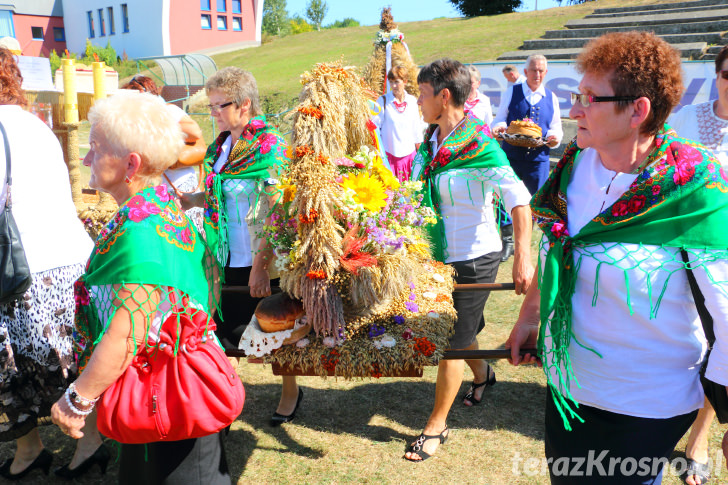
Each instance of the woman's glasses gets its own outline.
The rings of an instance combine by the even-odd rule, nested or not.
[[[223,104],[218,104],[212,105],[214,104],[208,104],[207,106],[211,112],[219,112],[223,109],[233,104],[234,103],[232,100],[231,102],[221,103]]]
[[[639,96],[596,96],[587,94],[571,93],[571,102],[573,106],[578,102],[584,107],[589,107],[591,103],[604,102],[629,101],[633,101],[639,98]]]

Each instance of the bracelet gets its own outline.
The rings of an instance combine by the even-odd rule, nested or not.
[[[94,404],[87,410],[82,410],[77,407],[72,401],[69,395],[70,385],[64,394],[65,400],[71,412],[79,416],[85,417],[89,415],[94,409]]]
[[[69,396],[74,403],[83,407],[92,406],[98,401],[99,397],[92,399],[86,398],[82,396],[78,393],[74,382],[68,386],[67,392],[71,395]]]

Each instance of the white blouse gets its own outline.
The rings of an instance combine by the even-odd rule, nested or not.
[[[426,126],[420,115],[417,100],[414,96],[406,93],[404,98],[405,108],[397,108],[394,103],[395,99],[391,91],[384,96],[379,97],[377,101],[381,108],[380,112],[372,119],[381,132],[383,148],[388,153],[397,157],[402,157],[412,154],[415,150],[415,144],[423,142],[423,133]]]
[[[8,135],[11,155],[12,195],[12,212],[20,233],[30,272],[36,273],[52,269],[86,262],[94,245],[78,217],[72,198],[68,171],[59,141],[47,125],[35,116],[14,105],[0,105],[0,119]],[[0,178],[2,186],[0,193],[0,206],[4,206],[7,197],[5,151],[0,135]]]
[[[666,418],[690,412],[703,406],[703,393],[698,374],[707,345],[678,248],[619,243],[601,243],[574,248],[575,263],[579,269],[572,304],[573,337],[568,351],[576,380],[569,389],[577,402],[616,413],[647,418]],[[613,172],[604,168],[595,149],[581,151],[568,188],[569,233],[575,234],[604,207],[608,207],[628,189],[636,175]],[[720,384],[728,384],[728,262],[720,260],[701,265],[693,271],[714,320],[717,342],[710,358],[707,376]],[[689,260],[694,260],[703,252],[698,249],[688,249]]]
[[[728,166],[728,120],[719,118],[714,111],[714,102],[710,101],[701,104],[685,106],[670,118],[668,123],[677,133],[681,137],[694,140],[704,145],[711,150],[724,166]]]

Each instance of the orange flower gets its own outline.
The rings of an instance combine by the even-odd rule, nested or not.
[[[311,209],[308,215],[303,214],[299,214],[299,221],[305,224],[314,222],[318,216],[318,214],[317,210],[313,209]]]
[[[301,158],[309,154],[314,154],[313,149],[309,146],[307,145],[304,145],[296,147],[295,151],[296,155],[296,158]]]
[[[325,165],[329,163],[329,158],[323,155],[324,154],[319,154],[316,159],[323,165]]]
[[[444,302],[449,301],[450,297],[448,295],[442,294],[438,294],[436,297],[435,302]]]
[[[436,347],[427,338],[423,337],[415,337],[415,344],[414,349],[424,355],[430,357],[434,352]]]
[[[318,119],[323,119],[323,112],[318,108],[314,106],[301,106],[296,110],[303,114],[314,117]]]
[[[313,271],[309,271],[306,275],[309,279],[326,279],[327,275],[325,271],[321,270],[311,270]]]

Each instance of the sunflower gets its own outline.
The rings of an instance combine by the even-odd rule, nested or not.
[[[360,173],[354,176],[350,175],[343,179],[342,183],[343,189],[351,189],[355,192],[354,199],[357,203],[362,204],[367,211],[374,212],[379,212],[386,204],[386,195],[384,186],[379,180],[364,173]]]
[[[395,190],[399,189],[400,185],[399,181],[394,176],[391,171],[386,168],[382,163],[380,158],[376,156],[372,172],[380,179],[387,189],[391,190]]]

